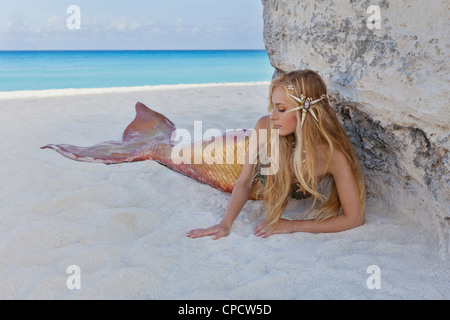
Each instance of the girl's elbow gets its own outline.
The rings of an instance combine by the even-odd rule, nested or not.
[[[243,179],[238,179],[235,186],[233,190],[235,189],[240,190],[244,190],[248,191],[249,189],[251,192],[252,188],[252,184],[251,180]]]
[[[364,225],[365,223],[365,219],[362,219],[358,220],[358,221],[355,225],[355,227],[359,227]]]
[[[365,219],[364,214],[353,212],[355,213],[344,213],[345,219],[345,224],[344,222],[345,228],[345,230],[351,229],[364,225],[365,221]]]
[[[350,220],[351,222],[351,228],[355,228],[361,226],[365,224],[365,219],[364,214],[359,214]]]

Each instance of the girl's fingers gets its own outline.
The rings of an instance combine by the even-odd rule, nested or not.
[[[261,231],[262,228],[260,227],[261,225],[261,223],[259,224],[255,227],[254,232],[255,236],[259,231]]]
[[[275,234],[276,232],[275,230],[269,231],[266,230],[267,225],[266,221],[262,221],[262,222],[258,224],[255,228],[254,233],[255,236],[259,237],[266,238]]]
[[[265,233],[263,228],[262,230],[260,230],[256,232],[255,231],[255,236],[259,237],[264,235]]]
[[[222,236],[224,235],[219,232],[218,232],[214,234],[213,233],[212,238],[213,240],[217,240],[222,237],[224,237]]]
[[[220,238],[224,236],[223,232],[220,231],[222,230],[217,230],[217,228],[213,227],[209,227],[211,228],[203,229],[195,229],[191,230],[186,233],[186,236],[191,238],[195,238],[207,236],[213,236],[211,237],[215,240]]]
[[[209,229],[195,229],[188,231],[186,234],[186,236],[193,238],[201,237],[210,235],[212,234]]]
[[[257,225],[254,230],[254,235],[259,236],[263,235],[264,233],[264,229],[266,225],[266,223],[267,222],[263,221]]]
[[[274,234],[274,232],[268,232],[270,233],[265,233],[262,237],[262,238],[266,238]]]
[[[197,229],[189,230],[186,234],[186,236],[194,239],[195,238],[210,236],[213,240],[217,240],[229,234],[225,232],[221,229],[214,226],[206,229]],[[254,231],[254,235],[258,237],[266,238],[274,234],[274,231],[268,232],[264,229],[267,225],[266,221],[262,221],[255,227]]]

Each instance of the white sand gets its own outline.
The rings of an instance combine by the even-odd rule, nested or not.
[[[228,195],[172,171],[152,161],[115,165],[82,163],[70,160],[51,150],[40,150],[41,146],[50,143],[66,143],[78,145],[90,145],[107,140],[120,140],[124,128],[135,117],[134,105],[138,100],[168,117],[180,128],[192,130],[194,120],[203,120],[203,128],[233,129],[253,127],[255,120],[266,112],[268,83],[228,85],[168,86],[136,88],[79,90],[55,90],[36,92],[0,93],[1,164],[0,169],[0,299],[446,299],[450,298],[449,261],[439,255],[438,239],[405,215],[389,210],[381,200],[369,199],[365,226],[333,235],[300,233],[274,236],[264,239],[253,236],[253,228],[263,217],[260,202],[248,202],[228,237],[215,241],[209,238],[191,239],[185,236],[186,231],[198,227],[207,227],[219,221],[229,199]],[[69,290],[65,283],[69,276],[66,272],[69,265],[78,265],[81,271],[81,289]],[[290,201],[286,214],[289,218],[299,218],[309,205],[308,201]],[[371,275],[366,270],[372,264],[380,267],[380,289],[368,289],[366,282]]]

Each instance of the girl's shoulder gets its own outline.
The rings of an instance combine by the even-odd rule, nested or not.
[[[333,174],[337,171],[342,170],[343,168],[348,166],[348,161],[344,153],[338,149],[334,148],[333,152],[330,155],[330,148],[328,144],[324,143],[317,146],[317,151],[319,166],[322,170],[322,175],[328,173]]]
[[[257,123],[256,121],[255,129],[270,129],[270,115],[266,115],[258,119]]]

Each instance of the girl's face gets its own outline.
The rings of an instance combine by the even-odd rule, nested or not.
[[[285,136],[295,132],[296,127],[297,123],[296,111],[292,112],[286,112],[288,111],[296,107],[297,107],[297,103],[288,97],[286,88],[280,86],[273,88],[272,97],[272,101],[273,109],[270,115],[270,119],[274,122],[276,129],[279,129],[279,136]]]

